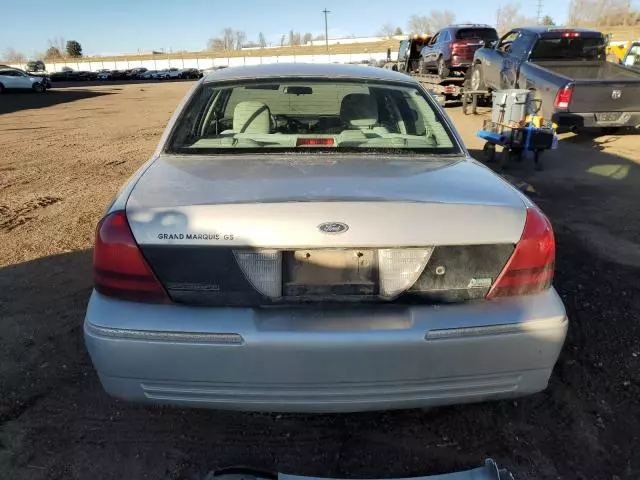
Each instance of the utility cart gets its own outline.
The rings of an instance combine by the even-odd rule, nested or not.
[[[542,169],[541,155],[543,151],[557,148],[556,125],[551,122],[546,122],[535,113],[539,110],[531,98],[531,93],[527,90],[520,90],[515,89],[494,92],[493,99],[492,118],[484,121],[482,129],[476,135],[486,141],[483,150],[484,157],[489,163],[496,160],[496,146],[501,146],[500,168],[507,168],[511,161],[521,161],[532,152],[537,171]]]

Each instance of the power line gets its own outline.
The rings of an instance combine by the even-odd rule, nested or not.
[[[326,8],[321,12],[324,13],[325,21],[325,39],[326,49],[327,53],[329,51],[328,36],[328,14],[332,12],[328,11]]]

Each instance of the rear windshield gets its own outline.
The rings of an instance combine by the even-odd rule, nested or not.
[[[403,85],[350,81],[300,80],[278,80],[274,82],[249,82],[233,84],[203,83],[195,93],[179,117],[167,151],[180,154],[276,149],[289,151],[303,149],[330,151],[346,150],[371,151],[392,150],[399,153],[422,152],[449,154],[460,153],[451,131],[444,122],[432,99],[417,87]]]
[[[460,29],[456,34],[456,40],[480,39],[484,41],[496,40],[498,39],[498,35],[495,29],[491,28],[470,28],[466,29]]]
[[[587,61],[596,60],[603,60],[606,58],[605,45],[605,39],[600,37],[555,38],[546,38],[542,37],[536,43],[532,51],[530,60],[583,60]]]

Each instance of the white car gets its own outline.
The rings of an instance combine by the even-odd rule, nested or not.
[[[31,76],[20,70],[12,68],[2,68],[0,71],[0,93],[2,93],[6,90],[32,90],[39,93],[45,92],[47,88],[46,77]]]
[[[171,69],[167,69],[159,71],[155,74],[154,78],[161,79],[176,79],[183,78],[183,76],[182,71],[177,68],[169,68]]]
[[[390,70],[341,65],[275,64],[219,70],[198,82],[173,116],[152,159],[121,189],[98,226],[94,254],[94,289],[87,309],[84,330],[87,347],[105,389],[116,397],[147,402],[245,410],[322,412],[411,408],[518,397],[545,389],[569,327],[563,303],[552,285],[556,244],[549,219],[525,195],[470,157],[443,110],[415,78]]]

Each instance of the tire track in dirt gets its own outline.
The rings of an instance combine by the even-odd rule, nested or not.
[[[19,207],[14,209],[5,204],[0,204],[0,232],[9,232],[22,225],[32,220],[34,217],[33,213],[42,208],[44,208],[59,202],[63,198],[52,196],[43,196],[26,202]]]

